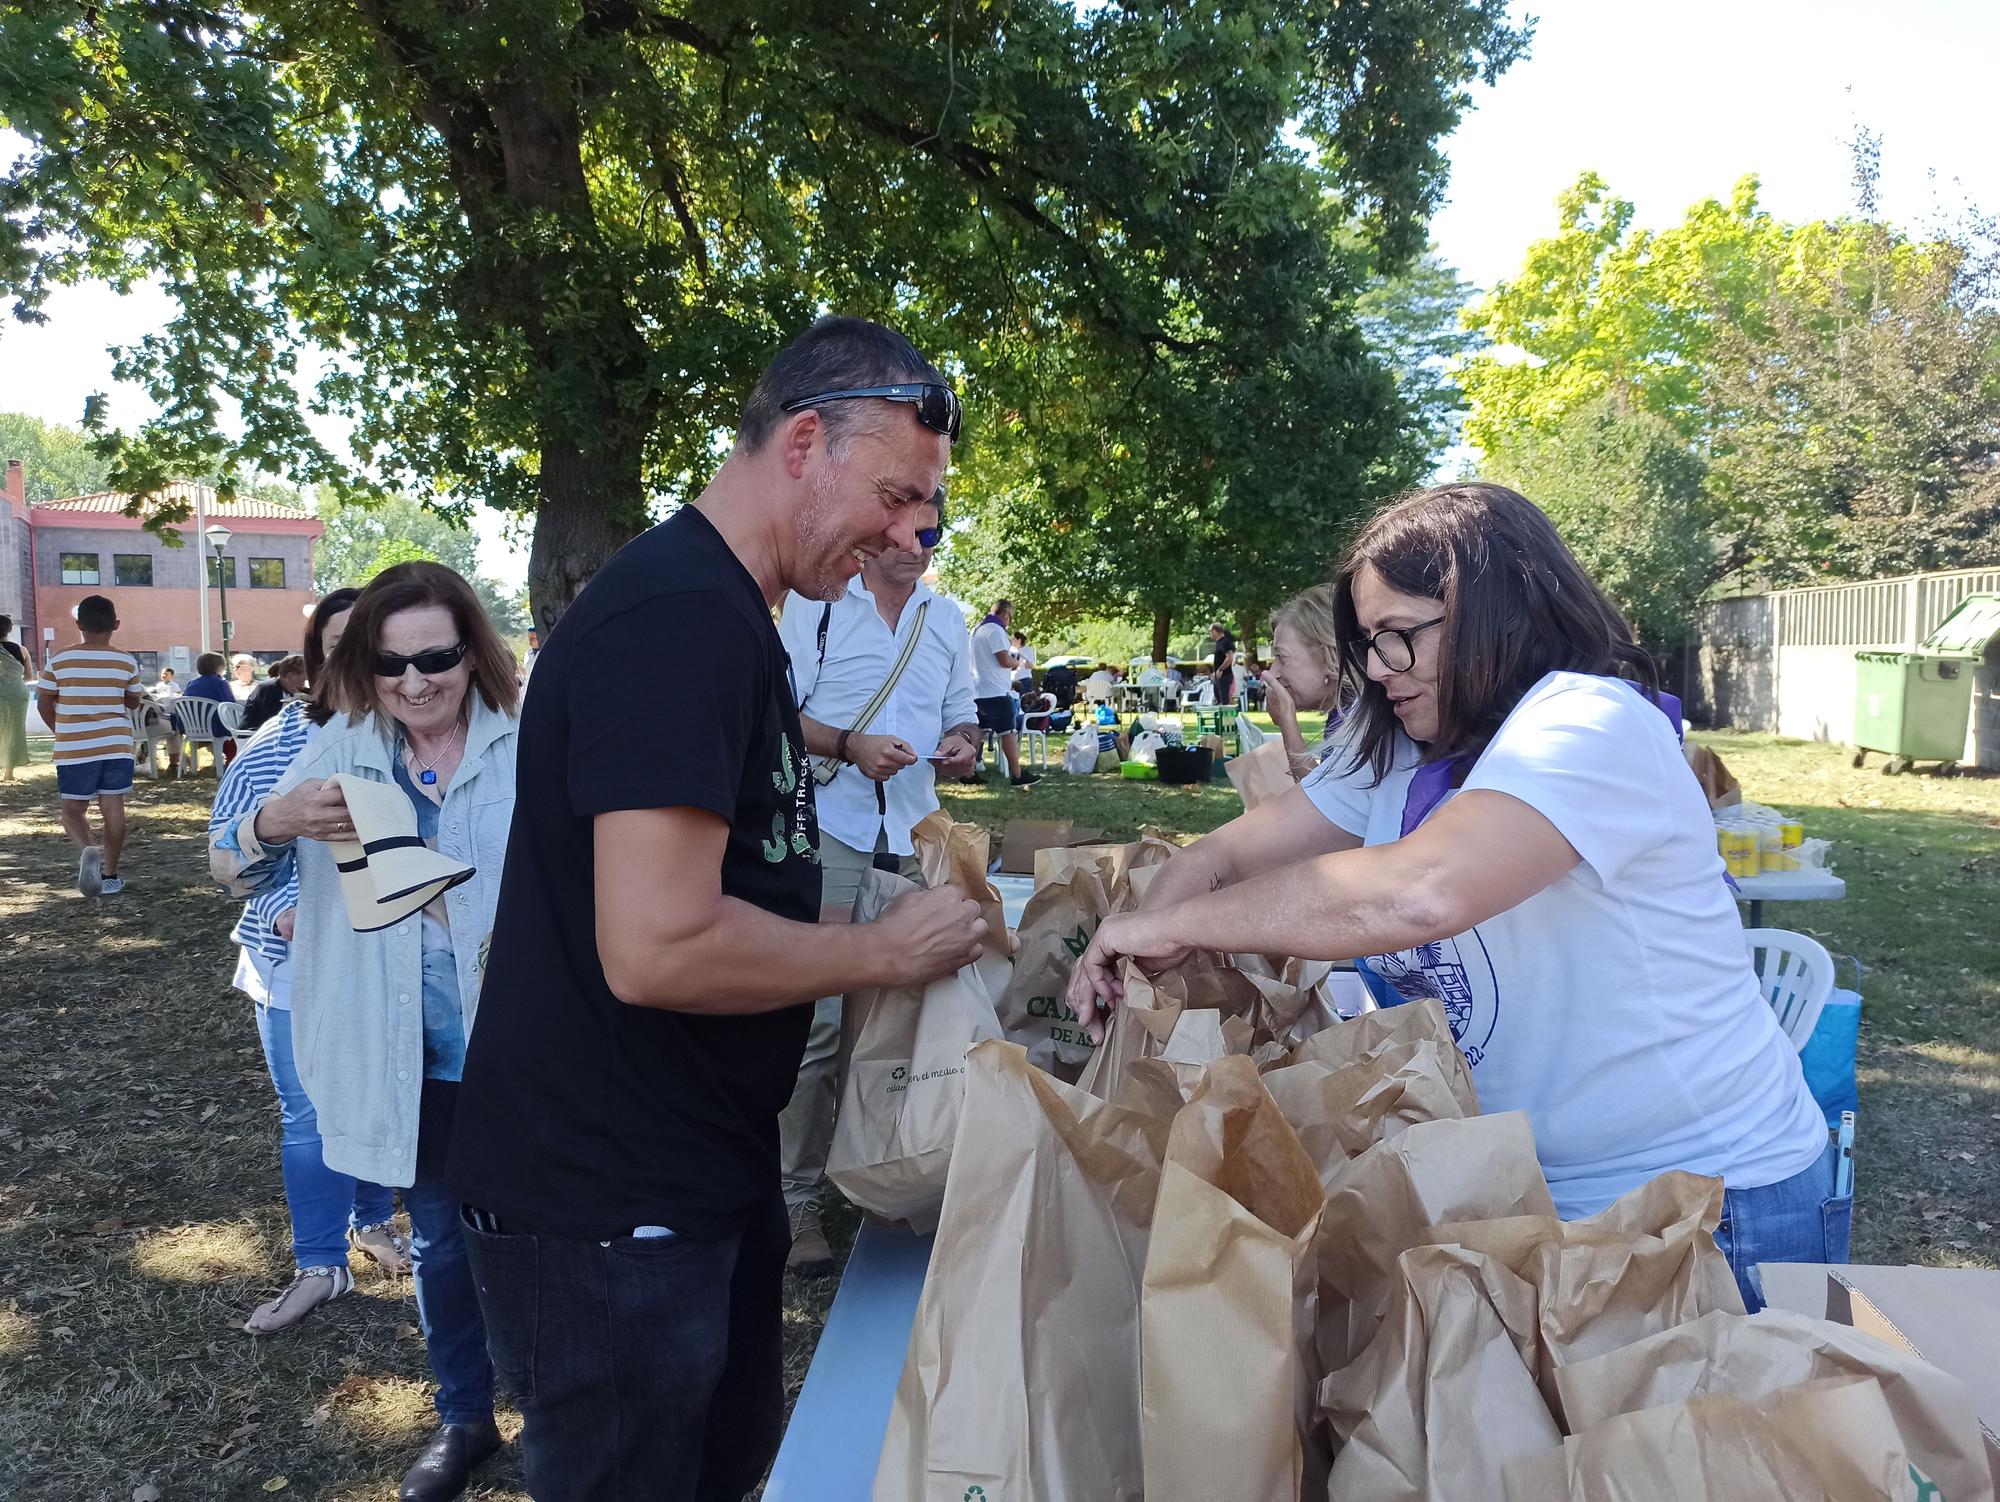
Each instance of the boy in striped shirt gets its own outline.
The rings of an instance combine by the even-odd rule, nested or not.
[[[77,887],[86,897],[122,891],[118,865],[126,835],[125,796],[133,790],[134,738],[130,710],[142,701],[136,659],[109,644],[120,623],[111,600],[94,594],[80,601],[74,612],[82,640],[48,658],[38,690],[39,713],[52,730],[62,824],[72,843],[80,848]],[[88,804],[97,799],[103,828],[102,849],[94,839],[88,821]]]

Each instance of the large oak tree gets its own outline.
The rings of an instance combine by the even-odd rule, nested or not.
[[[396,490],[535,515],[530,581],[537,618],[549,626],[608,552],[711,473],[748,383],[782,340],[826,307],[894,318],[967,380],[973,448],[1011,485],[1041,488],[1103,463],[1102,436],[1123,431],[1183,520],[1188,497],[1228,534],[1268,537],[1248,521],[1323,502],[1310,450],[1341,457],[1326,473],[1354,483],[1404,442],[1394,395],[1354,334],[1347,300],[1365,272],[1412,257],[1445,178],[1438,141],[1458,120],[1469,79],[1505,68],[1525,43],[1497,0],[1232,0],[1207,4],[715,0],[691,8],[638,0],[0,0],[0,115],[31,147],[0,185],[0,283],[30,319],[53,286],[86,278],[160,282],[179,307],[165,334],[123,350],[118,374],[147,388],[160,415],[105,437],[115,485],[140,493],[177,473],[225,473],[246,462],[354,498]],[[330,453],[305,424],[308,402],[352,418],[356,453]],[[1138,510],[1126,530],[1144,540],[1159,518]],[[1359,249],[1333,249],[1333,228],[1360,230]],[[1244,467],[1241,456],[1275,443],[1271,463]]]

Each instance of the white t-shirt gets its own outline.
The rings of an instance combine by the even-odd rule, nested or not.
[[[997,653],[1012,652],[1011,640],[1007,628],[992,620],[986,620],[973,630],[971,646],[973,690],[976,698],[1005,698],[1011,691],[1013,669],[1002,665],[996,658]]]
[[[1470,771],[1462,787],[1510,794],[1546,817],[1582,857],[1581,864],[1536,896],[1461,935],[1399,954],[1367,957],[1373,970],[1406,998],[1439,997],[1472,1070],[1484,1111],[1525,1111],[1559,1212],[1568,1219],[1589,1215],[1660,1172],[1677,1168],[1720,1177],[1732,1188],[1760,1188],[1806,1170],[1824,1151],[1828,1136],[1792,1046],[1761,995],[1714,838],[1711,814],[1666,718],[1627,682],[1572,673],[1551,673],[1524,696]],[[1396,762],[1377,788],[1366,768],[1352,773],[1346,734],[1339,749],[1303,782],[1309,799],[1328,820],[1374,846],[1396,840],[1418,749],[1400,736]]]
[[[1029,644],[1023,643],[1014,649],[1021,665],[1013,672],[1012,685],[1015,692],[1027,692],[1033,688],[1033,670],[1036,660],[1034,652]]]

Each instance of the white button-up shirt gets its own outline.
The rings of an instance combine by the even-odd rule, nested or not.
[[[862,733],[900,737],[921,758],[934,753],[944,730],[976,720],[967,656],[968,632],[961,609],[919,582],[900,613],[894,632],[884,620],[869,589],[857,578],[849,582],[845,598],[831,605],[823,662],[818,648],[818,627],[827,605],[792,592],[786,598],[779,632],[790,658],[801,713],[836,729],[849,728],[888,677],[926,599],[923,636],[891,695]],[[876,784],[851,765],[843,765],[832,782],[816,790],[820,830],[857,850],[873,852],[879,832],[886,831],[887,849],[898,855],[912,855],[911,829],[937,807],[934,764],[922,759],[880,784],[886,809],[878,801]]]

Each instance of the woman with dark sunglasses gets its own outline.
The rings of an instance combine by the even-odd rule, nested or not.
[[[474,1024],[514,802],[518,688],[515,663],[464,578],[428,561],[388,568],[360,593],[314,687],[316,711],[331,718],[271,791],[212,840],[212,870],[245,897],[296,874],[298,893],[292,944],[296,1066],[317,1113],[326,1167],[404,1191],[420,1320],[437,1385],[439,1428],[404,1478],[399,1496],[407,1502],[434,1502],[459,1495],[472,1469],[499,1447],[484,1326],[461,1232],[458,1198],[445,1187],[444,1170],[468,1036]],[[404,920],[371,932],[357,932],[348,915],[331,842],[363,839],[333,778],[344,775],[392,785],[404,792],[419,840],[473,869],[473,875]]]
[[[1685,1169],[1724,1181],[1724,1216],[1717,1234],[1749,1308],[1761,1306],[1755,1262],[1846,1260],[1851,1197],[1836,1194],[1836,1157],[1794,1052],[1762,996],[1716,847],[1708,804],[1679,750],[1679,705],[1657,691],[1654,667],[1621,616],[1530,501],[1497,485],[1440,486],[1386,507],[1365,528],[1334,579],[1335,637],[1356,690],[1332,753],[1290,796],[1261,805],[1170,861],[1137,912],[1107,918],[1073,976],[1068,999],[1094,1033],[1118,995],[1117,962],[1169,963],[1191,948],[1362,961],[1383,1005],[1435,996],[1443,1005],[1487,1111],[1525,1111],[1559,1213],[1581,1218],[1666,1170]]]

